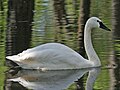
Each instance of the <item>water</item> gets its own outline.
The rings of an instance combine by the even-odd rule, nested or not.
[[[119,5],[120,1],[112,0],[104,1],[106,0],[95,1],[97,0],[92,0],[91,3],[87,0],[81,0],[81,2],[78,0],[40,0],[42,1],[36,0],[29,0],[31,1],[23,0],[5,0],[0,2],[0,59],[1,60],[0,65],[1,65],[0,70],[0,76],[3,78],[0,78],[0,90],[16,90],[16,88],[20,90],[26,90],[40,87],[41,85],[42,90],[46,89],[51,90],[47,88],[50,87],[54,90],[62,89],[73,90],[84,90],[89,83],[86,85],[87,80],[88,76],[88,72],[93,74],[96,70],[98,75],[92,79],[93,85],[94,90],[120,90],[120,80],[119,76],[120,68],[119,70],[120,62],[120,39],[119,28],[120,24],[119,9]],[[95,49],[101,60],[102,64],[101,71],[94,69],[77,70],[65,71],[52,71],[47,72],[23,70],[8,70],[6,66],[11,66],[15,65],[12,62],[6,61],[5,56],[19,53],[24,50],[42,44],[50,42],[57,42],[62,43],[70,47],[85,57],[87,56],[84,51],[83,42],[83,29],[85,21],[87,20],[89,16],[96,16],[102,19],[106,26],[113,30],[110,32],[104,31],[100,29],[96,29],[92,32],[92,36],[93,42]],[[12,78],[16,78],[21,76],[24,83],[12,82],[6,80]],[[28,82],[24,82],[25,79]],[[90,86],[89,88],[88,90],[90,90]]]

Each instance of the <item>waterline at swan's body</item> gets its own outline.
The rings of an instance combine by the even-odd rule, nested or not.
[[[6,58],[11,60],[16,63],[21,67],[25,69],[40,69],[44,70],[45,69],[50,70],[67,69],[79,69],[83,68],[96,67],[101,66],[101,64],[100,60],[97,55],[92,45],[91,38],[91,30],[96,27],[99,27],[104,29],[109,30],[106,26],[104,26],[100,19],[96,18],[97,17],[93,17],[89,19],[88,20],[85,26],[84,35],[84,39],[85,49],[88,56],[88,60],[84,58],[79,54],[70,48],[62,44],[56,43],[49,43],[38,46],[27,50],[22,52],[23,53],[17,54],[19,55],[7,56]]]

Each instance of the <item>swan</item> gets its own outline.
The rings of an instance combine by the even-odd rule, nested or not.
[[[108,31],[110,31],[102,22],[99,18],[95,17],[92,17],[88,19],[85,25],[84,34],[84,42],[86,53],[88,57],[88,60],[84,58],[79,54],[78,53],[67,46],[59,43],[49,43],[37,46],[33,48],[29,49],[26,50],[21,53],[20,53],[16,55],[11,56],[7,56],[6,58],[16,63],[21,67],[24,69],[34,69],[49,70],[53,70],[70,69],[80,69],[84,68],[97,67],[101,66],[101,64],[100,60],[95,51],[92,45],[91,38],[91,30],[94,28],[100,28],[104,29]]]

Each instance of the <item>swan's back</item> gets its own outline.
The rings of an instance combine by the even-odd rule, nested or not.
[[[62,44],[58,43],[46,43],[48,44],[43,44],[33,48],[29,49],[28,48],[25,52],[24,50],[22,53],[19,54],[24,54],[28,53],[35,52],[43,50],[51,49],[58,50],[63,50],[69,52],[73,52],[75,51],[70,48]]]
[[[29,49],[17,55],[11,56],[9,58],[9,56],[6,58],[10,59],[15,62],[23,68],[28,69],[45,69],[50,70],[67,69],[77,69],[83,67],[81,68],[85,68],[87,64],[89,67],[91,64],[92,63],[87,60],[86,60],[80,55],[76,52],[70,48],[62,44],[56,43],[46,43],[48,44],[44,44],[31,49]]]

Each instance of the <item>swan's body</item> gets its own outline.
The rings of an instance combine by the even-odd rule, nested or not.
[[[90,67],[93,66],[91,62],[85,59],[80,55],[76,52],[70,48],[62,44],[56,43],[46,43],[48,44],[44,44],[31,49],[29,49],[17,55],[11,56],[13,57],[9,56],[8,59],[10,59],[15,62],[23,68],[28,69],[51,69],[49,70],[58,69],[76,69],[80,67],[78,66],[82,66],[83,69],[84,67],[85,69],[86,65]]]
[[[85,59],[80,55],[76,52],[70,48],[62,44],[56,43],[49,43],[38,46],[27,50],[22,52],[23,53],[17,54],[19,55],[7,56],[6,58],[11,60],[18,64],[21,67],[25,69],[45,69],[50,70],[67,69],[79,69],[83,68],[96,67],[101,66],[100,60],[99,59],[96,53],[93,48],[91,41],[91,29],[96,28],[94,27],[99,27],[104,29],[109,30],[108,28],[104,26],[100,19],[96,18],[97,17],[93,17],[89,19],[88,20],[85,26],[84,36],[84,40],[85,48],[89,60]]]

